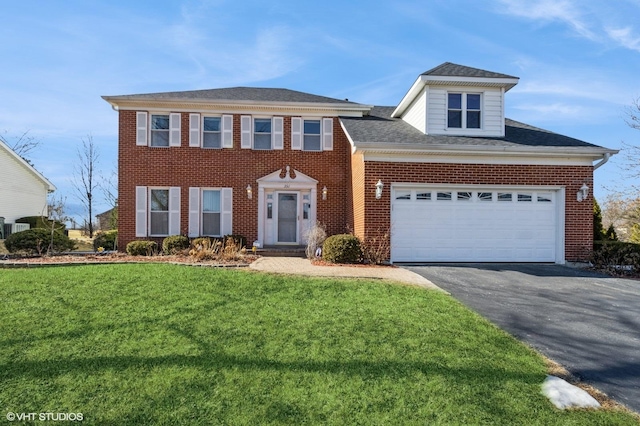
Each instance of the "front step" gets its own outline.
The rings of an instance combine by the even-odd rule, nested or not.
[[[305,258],[306,256],[305,252],[306,248],[305,246],[264,246],[266,247],[257,249],[256,253],[261,256],[266,257],[298,257]]]

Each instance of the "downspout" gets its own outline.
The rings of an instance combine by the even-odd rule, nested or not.
[[[592,167],[594,171],[606,163],[607,163],[611,156],[611,154],[609,153],[605,153],[601,161],[600,161]]]

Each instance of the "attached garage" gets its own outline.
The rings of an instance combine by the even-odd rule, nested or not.
[[[426,186],[394,184],[391,191],[391,261],[396,262],[564,262],[564,190],[556,187],[485,187],[474,185],[464,187]]]

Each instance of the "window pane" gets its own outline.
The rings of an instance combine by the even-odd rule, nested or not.
[[[169,211],[168,203],[169,195],[169,190],[156,189],[151,190],[150,203],[151,211]]]
[[[319,135],[315,136],[311,135],[306,135],[305,133],[304,138],[304,142],[303,149],[306,151],[321,151],[320,137]]]
[[[438,192],[437,195],[437,200],[445,201],[449,201],[452,200],[452,193],[450,192]]]
[[[150,235],[168,235],[168,216],[169,216],[168,212],[154,212],[152,211],[150,215]]]
[[[422,193],[417,193],[416,197],[418,201],[419,200],[431,200],[431,192],[420,192]]]
[[[408,191],[398,191],[397,193],[396,191],[396,195],[395,199],[398,200],[410,200],[411,198],[411,193]]]
[[[269,134],[260,134],[256,133],[254,136],[254,149],[263,150],[267,150],[271,149],[271,135]]]
[[[202,204],[202,212],[220,212],[220,191],[208,190],[204,190],[202,196],[203,199]]]
[[[202,218],[202,227],[203,227],[202,231],[203,235],[212,236],[220,236],[220,213],[203,213]]]
[[[267,219],[272,219],[273,217],[273,203],[269,202],[268,204],[267,202]]]
[[[220,117],[205,117],[204,120],[204,124],[203,128],[205,132],[219,132],[220,130]]]
[[[457,200],[466,201],[471,200],[472,196],[472,192],[458,192],[457,195]]]
[[[458,93],[459,94],[454,94],[450,93],[449,95],[448,93],[448,108],[451,109],[461,109],[462,107],[462,95]]]
[[[310,207],[310,203],[304,203],[303,206],[303,219],[308,220],[309,218]]]
[[[151,128],[153,130],[169,130],[169,116],[167,115],[152,115],[152,119]]]
[[[480,95],[478,94],[468,94],[467,97],[467,110],[480,110]]]
[[[552,202],[552,199],[551,194],[538,194],[537,197],[537,201],[540,202]]]
[[[512,201],[512,194],[510,193],[498,193],[498,201]]]
[[[319,135],[320,133],[320,121],[318,120],[305,120],[304,123],[304,134],[315,134]]]
[[[480,128],[480,111],[467,111],[467,128]]]
[[[271,119],[254,119],[254,128],[255,133],[271,133]]]
[[[462,112],[460,111],[459,111],[452,110],[448,111],[448,127],[451,128],[461,128],[462,126]]]
[[[221,138],[220,133],[206,133],[206,131],[203,135],[203,147],[210,148],[221,148]]]
[[[479,192],[478,195],[478,200],[483,201],[492,201],[492,193],[490,192]]]
[[[151,133],[151,145],[154,146],[169,146],[169,132],[164,130],[152,130]]]
[[[532,195],[530,194],[518,194],[517,199],[520,202],[532,202]]]

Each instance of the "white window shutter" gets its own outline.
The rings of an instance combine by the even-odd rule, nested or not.
[[[189,214],[188,218],[189,222],[188,227],[188,236],[191,238],[199,237],[200,233],[200,187],[189,187]]]
[[[322,128],[322,149],[325,151],[329,151],[333,150],[333,118],[323,118],[322,123],[323,123]]]
[[[272,145],[274,150],[283,150],[283,117],[272,117]]]
[[[302,118],[298,117],[291,117],[291,150],[302,150]]]
[[[135,190],[136,198],[135,203],[136,209],[135,237],[147,237],[147,187],[141,186],[136,186],[136,192]]]
[[[170,113],[170,129],[169,146],[181,146],[180,133],[180,129],[181,113]]]
[[[228,235],[232,234],[232,188],[221,188],[221,235]]]
[[[171,187],[169,190],[169,235],[180,235],[180,187]]]
[[[196,113],[189,114],[189,147],[200,147],[200,114]]]
[[[223,115],[221,120],[222,122],[222,148],[233,148],[233,115]]]
[[[136,112],[136,145],[141,146],[147,146],[147,137],[148,133],[147,130],[148,120],[148,116],[147,112],[142,112],[138,111],[140,112]]]
[[[252,116],[241,116],[241,149],[252,149]]]

